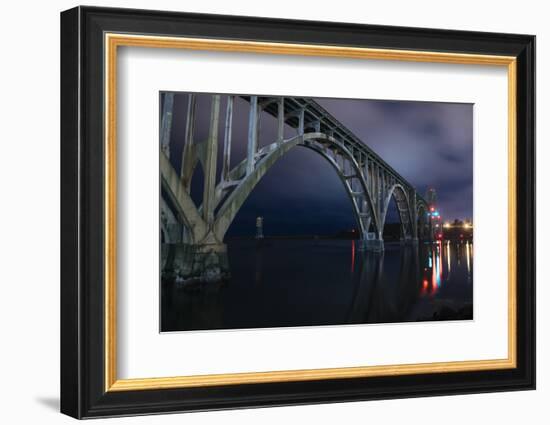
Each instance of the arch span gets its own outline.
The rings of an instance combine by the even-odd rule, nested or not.
[[[401,184],[397,183],[390,187],[385,198],[382,219],[382,230],[385,224],[389,207],[392,197],[393,197],[396,203],[400,219],[402,234],[405,239],[414,239],[414,226],[413,217],[411,213],[410,201],[406,190]]]
[[[350,199],[362,237],[365,238],[371,223],[378,232],[379,223],[370,192],[360,166],[348,149],[331,136],[323,133],[308,133],[280,142],[275,142],[260,151],[260,158],[255,165],[253,172],[245,176],[233,190],[219,210],[214,225],[214,230],[218,239],[222,239],[239,210],[254,188],[273,165],[291,150],[298,146],[306,147],[321,155],[337,172]],[[244,168],[239,165],[237,168]]]

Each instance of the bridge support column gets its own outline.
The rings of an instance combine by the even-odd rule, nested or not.
[[[174,93],[167,93],[164,95],[163,110],[163,114],[161,122],[161,149],[169,159],[170,156],[170,137],[172,126],[173,109],[174,101]]]
[[[232,138],[232,130],[233,112],[234,96],[228,96],[227,100],[226,115],[225,128],[224,139],[223,152],[222,173],[222,177],[223,181],[228,181],[228,179],[230,168],[231,146]]]
[[[220,103],[220,95],[214,95],[212,100],[209,135],[205,151],[204,170],[203,209],[203,217],[208,226],[211,227],[214,220],[215,197],[216,183],[216,171],[218,139],[218,127]]]
[[[258,96],[251,96],[250,100],[249,121],[248,133],[247,154],[246,171],[246,175],[251,174],[254,170],[255,160],[255,156],[257,151],[258,139]]]
[[[278,128],[277,139],[279,143],[283,142],[284,138],[284,113],[285,115],[284,108],[284,97],[281,97],[278,101]]]
[[[180,176],[183,185],[188,193],[190,193],[190,183],[196,159],[196,148],[194,139],[195,125],[196,97],[194,94],[188,94],[188,106],[186,123],[184,141],[184,146],[182,152]]]

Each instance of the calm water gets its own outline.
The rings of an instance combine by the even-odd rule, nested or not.
[[[473,267],[473,246],[471,242],[460,243],[447,241],[431,244],[421,244],[416,248],[387,243],[383,254],[360,252],[356,249],[356,242],[348,240],[264,240],[260,242],[245,240],[228,242],[231,279],[223,284],[208,284],[199,289],[184,288],[175,284],[163,285],[161,297],[162,331],[248,328],[400,322],[432,320],[461,320],[472,319],[473,289],[472,283]]]

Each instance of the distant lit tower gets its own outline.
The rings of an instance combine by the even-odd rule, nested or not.
[[[428,212],[430,228],[430,235],[433,240],[442,239],[443,237],[443,231],[441,215],[437,207],[437,191],[433,188],[429,188],[426,193],[426,200],[428,204],[429,212]]]
[[[264,238],[263,231],[263,217],[257,217],[256,220],[256,239],[262,239]]]
[[[426,202],[427,200],[429,207],[434,206],[434,208],[435,208],[437,201],[437,194],[435,189],[433,188],[429,188],[426,193]]]

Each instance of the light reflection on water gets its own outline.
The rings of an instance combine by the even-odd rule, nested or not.
[[[161,297],[162,331],[184,330],[223,329],[400,322],[435,320],[461,320],[472,319],[473,289],[472,283],[473,263],[473,242],[440,241],[416,246],[402,246],[397,243],[387,244],[383,254],[360,251],[355,241],[345,240],[241,240],[228,243],[231,279],[223,285],[209,285],[191,290],[163,281]]]

